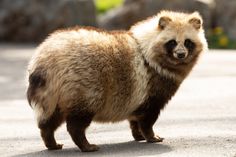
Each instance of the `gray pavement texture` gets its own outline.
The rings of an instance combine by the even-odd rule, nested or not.
[[[65,124],[60,127],[56,133],[56,138],[59,143],[64,143],[63,150],[51,151],[46,150],[40,137],[38,129],[35,122],[33,113],[26,100],[25,95],[25,72],[27,64],[36,46],[14,45],[1,44],[0,47],[0,157],[9,156],[19,157],[28,156],[35,156],[39,157],[46,156],[65,156],[69,157],[74,156],[138,156],[185,157],[209,157],[220,157],[224,156],[231,157],[236,157],[236,51],[211,50],[203,55],[191,74],[184,82],[175,96],[162,113],[154,128],[156,133],[165,138],[164,142],[155,144],[133,141],[127,122],[111,124],[101,124],[93,123],[87,131],[87,135],[90,142],[100,145],[100,151],[91,153],[81,153],[72,141],[66,130]]]

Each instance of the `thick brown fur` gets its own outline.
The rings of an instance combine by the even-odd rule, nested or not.
[[[136,24],[128,31],[122,31],[110,32],[90,27],[78,27],[71,29],[59,30],[52,34],[39,46],[28,67],[29,86],[28,87],[27,96],[29,103],[35,112],[43,141],[48,149],[61,149],[63,145],[55,143],[54,132],[65,120],[67,124],[67,129],[75,144],[83,151],[95,151],[99,149],[98,146],[89,143],[86,138],[85,131],[92,121],[103,122],[116,122],[124,120],[129,120],[134,139],[138,141],[145,140],[148,142],[160,142],[164,139],[155,135],[152,128],[161,111],[175,93],[192,68],[195,64],[200,54],[207,49],[207,45],[202,27],[202,19],[198,13],[189,14],[164,11],[155,16]]]

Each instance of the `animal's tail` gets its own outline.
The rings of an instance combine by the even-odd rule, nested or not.
[[[51,89],[48,81],[47,83],[46,76],[46,71],[40,68],[36,68],[29,76],[29,85],[27,91],[27,97],[29,105],[31,106],[35,113],[35,115],[37,119],[38,124],[42,123],[48,119],[49,119],[52,114],[53,114],[55,109],[56,109],[57,104],[57,100],[55,97],[52,86],[51,84]]]

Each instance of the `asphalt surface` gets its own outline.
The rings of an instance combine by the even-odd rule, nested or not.
[[[56,133],[56,138],[58,142],[64,144],[63,150],[51,151],[46,150],[40,137],[38,129],[35,122],[33,113],[26,100],[25,95],[25,88],[26,84],[25,74],[27,63],[35,48],[34,46],[0,44],[0,157],[11,156],[17,157],[30,156],[35,156],[39,157],[48,156],[64,156],[68,157],[75,156],[131,156],[129,157],[137,156],[186,157],[205,157],[220,157],[224,156],[231,157],[236,157],[236,51],[211,50],[203,55],[191,74],[184,82],[175,96],[167,106],[156,123],[154,129],[157,134],[165,138],[164,142],[155,144],[133,141],[127,122],[111,124],[101,124],[93,123],[87,131],[87,135],[90,142],[100,146],[100,151],[91,153],[81,153],[79,149],[75,146],[66,130],[65,124],[60,127]]]

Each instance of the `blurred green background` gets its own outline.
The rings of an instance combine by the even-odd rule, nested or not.
[[[123,1],[124,0],[95,0],[95,3],[97,12],[101,14],[102,13],[104,13],[110,9],[117,7],[122,5]]]

